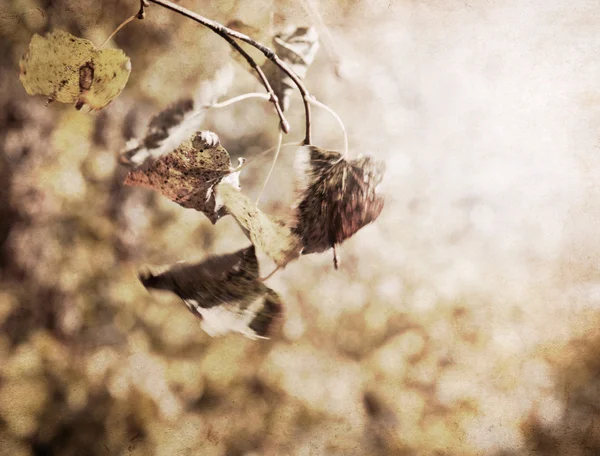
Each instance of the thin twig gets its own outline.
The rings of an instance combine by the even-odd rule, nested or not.
[[[338,122],[343,132],[344,138],[344,149],[343,158],[346,159],[348,155],[348,138],[346,130],[343,122],[340,117],[333,109],[326,105],[320,102],[315,98],[315,97],[311,96],[307,98],[310,103],[328,111]]]
[[[282,131],[278,131],[278,140],[274,157],[272,163],[271,167],[261,189],[257,198],[256,203],[257,207],[260,201],[260,200],[273,171],[281,149],[283,136]]]
[[[270,102],[270,97],[268,94],[260,93],[247,93],[224,101],[220,103],[211,104],[202,106],[198,109],[194,111],[190,114],[188,120],[194,118],[204,113],[208,109],[216,109],[225,107],[250,98],[260,98]]]
[[[137,14],[128,18],[119,25],[111,34],[99,47],[99,49],[103,48],[111,38],[113,38],[119,30],[120,30],[126,25],[138,17],[138,15]]]
[[[247,99],[254,98],[261,98],[267,101],[270,101],[270,97],[268,94],[253,92],[255,93],[248,93],[231,98],[222,102],[208,105],[204,105],[203,108],[209,109],[216,108],[221,108]]]
[[[302,96],[305,110],[305,134],[304,145],[311,145],[311,120],[310,105],[307,99],[310,94],[300,79],[277,55],[273,50],[261,44],[244,34],[228,28],[217,22],[204,17],[170,1],[166,0],[148,0],[151,2],[178,13],[195,21],[209,28],[222,37],[247,60],[250,65],[257,73],[271,96],[271,100],[275,105],[278,114],[281,120],[281,126],[283,131],[287,133],[289,130],[289,125],[284,117],[277,99],[263,71],[249,55],[233,38],[243,41],[258,49],[270,60],[289,76],[298,88]]]
[[[337,270],[338,270],[339,266],[339,263],[336,249],[336,245],[334,243],[333,248],[333,259],[334,269]]]
[[[283,113],[278,99],[263,71],[254,60],[232,37],[236,32],[233,31],[216,22],[199,15],[183,7],[166,0],[148,0],[153,3],[178,13],[195,21],[209,28],[222,37],[241,55],[245,58],[248,63],[257,73],[260,79],[270,96],[270,100],[273,104],[276,111],[280,119],[280,124],[281,128],[285,133],[289,133],[290,129],[290,125]]]

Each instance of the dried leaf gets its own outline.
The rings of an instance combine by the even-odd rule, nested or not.
[[[144,137],[141,141],[137,139],[129,140],[121,154],[121,163],[134,167],[138,167],[153,161],[166,153],[171,152],[198,130],[204,118],[203,111],[194,111],[194,101],[190,99],[183,99],[169,106],[151,119]]]
[[[34,35],[27,51],[20,62],[20,79],[28,94],[41,94],[63,103],[75,103],[76,108],[80,109],[87,104],[91,109],[98,110],[104,107],[120,94],[127,82],[131,69],[130,59],[120,49],[97,49],[91,41],[79,38],[61,30],[54,30],[45,37]]]
[[[345,160],[339,152],[326,150],[313,146],[299,147],[296,158],[296,168],[299,174],[300,196],[295,206],[297,217],[294,233],[301,237],[304,247],[303,254],[307,254],[325,251],[349,238],[364,226],[376,220],[382,211],[384,203],[383,198],[377,195],[376,189],[383,177],[385,166],[383,162],[379,162],[368,156],[349,161]]]
[[[268,256],[280,267],[299,257],[302,247],[301,240],[283,221],[264,213],[257,208],[255,203],[251,202],[243,193],[229,183],[223,182],[216,187],[217,200],[229,214],[233,216],[251,242]]]
[[[302,79],[306,76],[309,67],[312,63],[319,49],[318,33],[314,27],[294,27],[292,26],[275,36],[273,40],[274,50],[283,61]],[[278,97],[283,111],[286,111],[289,107],[291,94],[296,90],[296,86],[290,77],[285,74],[270,61],[265,64],[264,70],[273,87],[275,93]]]
[[[225,180],[238,187],[238,175],[231,166],[230,158],[228,152],[222,147],[216,134],[207,131],[197,133],[187,140],[181,143],[179,147],[171,152],[164,155],[154,162],[148,165],[129,172],[124,181],[126,185],[146,187],[156,190],[166,197],[186,208],[192,208],[203,212],[210,219],[213,224],[225,213],[220,206],[216,204],[213,189],[220,181]]]
[[[231,332],[238,332],[252,339],[266,338],[273,328],[275,322],[282,312],[282,304],[278,295],[259,280],[259,267],[254,245],[231,254],[211,257],[201,263],[195,264],[178,263],[159,273],[154,274],[149,272],[140,275],[141,282],[147,288],[168,290],[178,295],[192,313],[202,319],[202,328],[211,336],[219,336]]]

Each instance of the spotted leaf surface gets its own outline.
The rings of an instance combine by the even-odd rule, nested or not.
[[[124,181],[127,185],[144,187],[154,189],[166,197],[186,208],[192,208],[203,212],[214,224],[224,213],[220,205],[216,204],[213,189],[215,185],[225,179],[234,186],[238,186],[237,175],[232,167],[228,152],[222,147],[216,134],[208,131],[196,133],[189,139],[181,143],[178,148],[160,157],[152,163],[129,172]]]
[[[49,98],[64,103],[74,103],[77,109],[81,109],[85,104],[94,110],[102,109],[121,93],[127,82],[131,69],[130,60],[123,51],[116,49],[97,49],[91,41],[76,37],[62,30],[55,30],[44,36],[34,35],[27,51],[20,61],[20,80],[29,95],[42,94]]]

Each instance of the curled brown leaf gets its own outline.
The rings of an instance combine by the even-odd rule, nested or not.
[[[296,164],[299,179],[299,197],[294,206],[296,211],[296,221],[293,232],[302,239],[304,254],[326,251],[350,237],[363,227],[377,219],[384,207],[384,199],[376,193],[377,187],[382,180],[385,169],[385,165],[369,156],[347,161],[339,152],[326,150],[313,146],[303,146],[297,151]]]

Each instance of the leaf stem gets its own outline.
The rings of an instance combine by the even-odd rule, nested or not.
[[[98,48],[99,49],[103,48],[111,38],[113,38],[119,30],[120,30],[126,25],[138,17],[138,15],[137,14],[128,18],[120,24]]]
[[[252,92],[254,93],[248,93],[237,96],[221,102],[208,105],[204,105],[203,108],[209,109],[214,108],[222,108],[246,99],[253,98],[260,98],[270,102],[270,97],[268,94],[260,93]]]
[[[146,0],[140,0],[140,8],[136,16],[140,20],[145,18],[145,7],[148,7],[149,5],[148,1]]]
[[[286,73],[295,82],[303,96],[309,95],[309,93],[296,74],[284,64],[275,53],[270,49],[253,40],[249,37],[241,33],[230,29],[217,22],[204,17],[181,6],[166,0],[147,0],[153,3],[180,14],[201,24],[212,30],[223,38],[238,52],[243,56],[251,67],[255,70],[270,96],[270,100],[273,104],[280,119],[281,130],[287,133],[290,131],[290,126],[283,113],[277,97],[263,71],[254,60],[233,38],[236,38],[246,42],[257,48]],[[310,105],[305,100],[306,126],[305,144],[310,144]],[[139,11],[143,13],[143,8]]]
[[[278,133],[278,140],[273,160],[269,171],[256,200],[256,206],[258,206],[260,200],[273,171],[281,149],[283,136],[281,129]]]
[[[280,270],[282,266],[278,265],[277,265],[275,269],[265,277],[259,277],[259,281],[263,282],[271,278],[276,272]]]
[[[340,126],[343,132],[344,140],[344,150],[343,157],[345,160],[348,156],[348,139],[347,132],[343,123],[340,117],[333,109],[326,105],[318,101],[313,95],[308,98],[309,103],[313,104],[327,111],[336,119]]]
[[[336,245],[334,243],[333,248],[333,259],[334,269],[337,270],[339,269],[339,263],[336,249]]]
[[[192,112],[189,117],[190,119],[198,116],[203,114],[205,110],[212,109],[217,109],[225,107],[247,99],[254,98],[260,98],[266,101],[270,101],[270,96],[267,94],[255,92],[240,95],[226,100],[222,102],[213,104],[203,105],[198,109]]]

